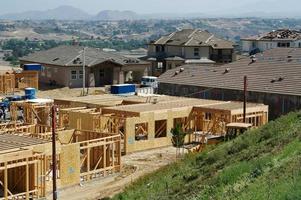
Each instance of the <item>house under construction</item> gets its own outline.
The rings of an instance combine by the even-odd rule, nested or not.
[[[8,123],[0,124],[0,199],[38,199],[46,196],[52,189],[53,164],[51,159],[52,155],[52,145],[51,141],[52,137],[51,127],[49,125],[49,112],[52,105],[51,101],[32,102],[28,101],[12,102],[11,109],[12,120]],[[89,131],[70,129],[58,129],[56,133],[57,181],[58,187],[63,188],[73,186],[97,178],[104,177],[121,171],[121,142],[120,135],[109,133],[102,133],[93,131]],[[24,118],[21,123],[16,116],[20,108],[24,111]]]
[[[243,122],[243,103],[239,102],[231,102],[175,97],[165,96],[145,97],[120,97],[109,95],[102,95],[93,97],[82,97],[79,99],[61,99],[55,100],[55,103],[61,107],[60,114],[60,126],[74,129],[95,131],[105,133],[114,133],[120,135],[122,140],[122,152],[126,154],[132,152],[167,146],[171,145],[171,129],[177,125],[181,126],[183,130],[189,133],[200,132],[207,135],[216,135],[223,136],[226,132],[226,124],[233,122]],[[268,122],[268,106],[261,104],[247,104],[246,113],[246,121],[256,127],[263,125]]]
[[[11,121],[0,125],[0,199],[37,199],[46,196],[52,189],[53,164],[51,159],[52,153],[52,134],[50,116],[51,107],[55,104],[59,107],[57,120],[58,124],[56,133],[57,183],[59,188],[74,186],[84,182],[121,172],[121,155],[129,153],[167,146],[171,146],[171,129],[178,125],[185,131],[189,133],[200,133],[204,135],[221,136],[225,135],[226,124],[233,122],[242,122],[243,118],[242,102],[228,102],[166,96],[157,96],[147,97],[135,96],[125,97],[109,95],[98,95],[93,96],[63,99],[49,100],[28,100],[11,103]],[[247,104],[246,115],[247,121],[255,127],[259,127],[268,121],[268,107],[262,104]],[[23,110],[23,119],[21,122],[18,116],[19,110]],[[190,136],[185,140],[189,141],[194,139]]]

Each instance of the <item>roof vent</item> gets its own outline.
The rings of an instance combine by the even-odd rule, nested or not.
[[[280,82],[284,80],[284,77],[279,77],[278,80]]]
[[[276,81],[276,79],[274,77],[271,81],[271,83],[275,83]]]
[[[55,58],[55,59],[52,60],[55,61],[59,60],[59,58]]]
[[[175,71],[175,74],[173,75],[178,75],[179,73],[179,71]]]
[[[184,72],[184,68],[180,68],[180,72]]]
[[[225,74],[229,73],[231,69],[230,68],[226,68],[224,72],[224,74]]]
[[[253,56],[250,56],[251,62],[250,61],[249,65],[255,63],[257,60],[255,55],[251,55]]]

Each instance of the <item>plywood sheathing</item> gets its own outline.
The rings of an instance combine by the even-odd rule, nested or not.
[[[108,132],[120,134],[123,142],[122,147],[124,152],[127,153],[171,145],[171,129],[175,127],[178,122],[184,130],[189,133],[200,131],[207,134],[221,135],[225,134],[225,127],[227,123],[233,122],[242,120],[243,106],[241,102],[229,102],[200,99],[177,97],[161,96],[151,97],[151,99],[158,98],[156,101],[149,100],[149,97],[119,97],[111,95],[100,95],[95,97],[91,97],[69,98],[71,104],[86,106],[86,110],[72,110],[65,113],[69,113],[68,119],[70,127],[75,128],[84,128],[90,130],[96,130],[100,132]],[[268,107],[261,104],[247,104],[247,118],[256,127],[263,125],[267,122],[267,117]],[[121,99],[122,103],[117,105],[107,106],[117,99]],[[100,107],[99,112],[90,112],[89,107]],[[166,137],[158,137],[158,130],[161,134],[166,132]],[[186,140],[189,142],[193,139],[189,136]],[[155,125],[160,123],[164,124],[159,127]]]
[[[65,187],[75,185],[80,183],[80,144],[76,143],[78,144],[63,145],[61,149],[60,160],[60,171],[61,187]]]
[[[38,75],[38,71],[24,71],[20,73],[15,73],[13,74],[15,79],[15,85],[16,89],[20,89],[19,90],[27,88],[32,88],[39,89],[39,82]]]
[[[153,102],[156,98],[156,101],[161,102],[167,101],[178,100],[179,98],[180,97],[176,97],[161,95],[155,95],[150,97],[138,96],[119,96],[108,94],[104,94],[102,95],[98,95],[82,97],[77,97],[65,98],[55,99],[54,102],[57,106],[58,105],[63,108],[81,107],[96,108],[108,107],[112,106],[125,105],[138,104],[142,103]]]

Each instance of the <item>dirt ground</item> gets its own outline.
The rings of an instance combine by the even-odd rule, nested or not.
[[[97,200],[106,197],[110,197],[121,192],[124,188],[140,177],[149,173],[153,172],[158,169],[162,167],[167,165],[176,160],[176,149],[172,147],[168,147],[164,148],[146,151],[129,154],[122,157],[122,172],[117,175],[105,178],[92,181],[93,182],[83,183],[81,185],[59,191],[58,195],[59,199],[68,200]],[[52,199],[52,195],[48,195],[47,199]]]

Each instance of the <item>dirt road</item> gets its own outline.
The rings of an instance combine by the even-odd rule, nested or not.
[[[172,162],[176,160],[176,149],[172,147],[168,147],[166,148],[157,149],[141,152],[139,152],[128,155],[122,157],[123,170],[120,174],[115,176],[97,180],[87,183],[85,183],[81,186],[77,186],[60,191],[59,192],[59,199],[66,200],[93,200],[100,199],[104,197],[112,196],[120,192],[128,185],[133,181],[142,176],[152,172],[160,168],[167,165]],[[51,195],[49,195],[47,199],[51,200]]]

